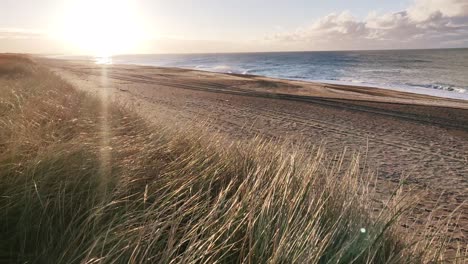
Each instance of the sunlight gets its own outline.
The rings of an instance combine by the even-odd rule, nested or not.
[[[97,56],[94,58],[94,62],[97,64],[104,65],[108,65],[112,64],[112,57],[110,56]]]
[[[106,58],[113,55],[118,54],[135,52],[145,35],[143,27],[143,23],[136,9],[134,2],[129,0],[99,0],[95,1],[91,0],[72,0],[65,4],[60,32],[61,38],[70,45],[72,45],[77,51],[102,58]]]
[[[104,193],[108,192],[107,187],[111,178],[111,157],[112,153],[111,140],[111,131],[109,123],[109,99],[110,101],[109,89],[111,88],[110,83],[108,77],[108,71],[107,66],[103,65],[101,68],[100,88],[101,108],[100,114],[101,126],[101,134],[100,157],[100,170],[101,180],[99,189]]]

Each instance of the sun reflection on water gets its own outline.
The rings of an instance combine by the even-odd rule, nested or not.
[[[98,56],[94,58],[94,60],[95,64],[104,65],[111,65],[112,63],[112,57],[110,56]]]

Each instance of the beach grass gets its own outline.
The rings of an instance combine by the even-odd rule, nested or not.
[[[306,152],[261,139],[229,144],[224,140],[191,127],[179,128],[163,122],[150,124],[130,109],[78,90],[26,56],[2,55],[0,59],[0,250],[0,262],[11,263],[426,263],[443,258],[443,249],[437,241],[415,241],[397,229],[399,217],[410,205],[397,194],[379,211],[372,210],[372,188],[368,183],[373,177],[361,169],[359,154],[346,166],[340,158],[332,160],[319,146]]]

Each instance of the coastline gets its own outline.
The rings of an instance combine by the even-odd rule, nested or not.
[[[390,99],[378,98],[371,98],[370,101],[375,101],[391,103],[411,104],[415,104],[452,107],[465,109],[468,108],[468,94],[451,91],[441,90],[430,88],[426,88],[414,86],[403,87],[391,85],[386,86],[382,85],[360,82],[323,80],[313,80],[272,77],[245,73],[235,73],[192,68],[186,67],[160,66],[142,63],[97,63],[93,58],[83,59],[66,59],[60,58],[38,57],[48,60],[53,60],[83,64],[89,64],[99,66],[106,65],[112,67],[118,67],[122,68],[129,67],[136,67],[160,69],[174,69],[182,72],[189,71],[206,73],[211,74],[230,75],[240,77],[253,78],[275,82],[297,84],[307,87],[321,86],[341,90],[352,90],[357,91],[355,88],[359,89],[361,93],[374,94],[380,94],[393,98],[397,97],[401,99],[396,102]],[[316,96],[312,90],[311,94],[304,91],[299,91],[296,95],[307,95]],[[331,95],[323,97],[339,99],[347,99],[341,96],[334,97]],[[424,98],[430,101],[424,102],[420,100],[410,101],[415,98]],[[369,100],[363,97],[351,98],[364,101]],[[449,101],[454,104],[444,104]],[[293,91],[289,90],[284,93],[290,93]],[[270,90],[267,92],[276,92]],[[322,97],[322,94],[317,96]],[[409,100],[404,100],[405,97]],[[436,101],[441,100],[441,102]]]
[[[172,68],[184,70],[189,70],[223,74],[229,74],[251,76],[261,78],[266,78],[284,81],[302,82],[314,84],[329,85],[337,85],[344,86],[361,87],[377,89],[381,89],[401,92],[421,95],[425,95],[440,98],[468,101],[468,92],[461,92],[417,86],[403,85],[388,85],[373,83],[369,83],[361,81],[352,81],[311,79],[297,78],[284,78],[272,76],[251,74],[247,72],[238,73],[232,72],[211,70],[207,69],[184,67],[160,66],[151,64],[139,63],[116,63],[115,65],[119,65],[123,66],[127,65],[132,66],[140,66],[160,68]],[[93,60],[83,60],[87,62]]]
[[[257,74],[256,72],[262,68],[253,69],[232,65],[195,65],[183,64],[177,65],[181,61],[173,62],[169,61],[165,62],[163,57],[159,63],[140,56],[182,56],[186,54],[155,54],[153,55],[135,55],[135,59],[130,55],[120,55],[113,58],[104,58],[84,56],[50,56],[51,59],[74,60],[72,61],[91,62],[101,64],[107,64],[166,68],[177,68],[181,69],[226,74],[235,74],[280,80],[285,81],[294,81],[310,83],[328,84],[361,87],[390,90],[411,93],[426,95],[440,98],[444,98],[468,101],[468,88],[464,86],[451,88],[433,84],[430,87],[425,84],[417,84],[369,81],[364,78],[351,79],[347,78],[343,79],[337,78],[328,79],[318,78],[312,78],[305,76],[283,76],[277,72],[270,72],[270,74]],[[231,54],[219,54],[222,55],[241,55],[244,53],[233,53]],[[216,55],[214,54],[193,54],[198,56],[207,55]],[[264,53],[267,54],[282,54],[282,52],[277,53]]]

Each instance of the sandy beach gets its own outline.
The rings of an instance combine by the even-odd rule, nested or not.
[[[453,234],[454,240],[465,246],[468,242],[468,135],[468,102],[454,99],[446,99],[383,89],[280,80],[249,75],[224,74],[173,68],[163,68],[127,65],[98,65],[82,61],[68,61],[38,58],[40,62],[77,87],[91,92],[102,93],[135,107],[144,116],[150,118],[163,118],[180,125],[190,122],[209,124],[209,129],[234,140],[251,138],[257,136],[280,139],[289,139],[300,144],[323,144],[330,153],[342,153],[345,148],[348,152],[359,151],[365,156],[366,162],[377,173],[378,183],[376,188],[382,199],[391,195],[403,177],[405,188],[421,198],[408,222],[417,222],[431,214],[437,219],[445,219],[456,207],[461,216],[457,224],[448,228]]]

